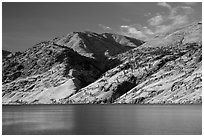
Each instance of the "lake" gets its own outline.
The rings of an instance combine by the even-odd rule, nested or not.
[[[5,135],[9,134],[11,135],[22,134],[31,135],[35,134],[42,135],[44,134],[49,135],[62,135],[71,134],[88,135],[86,134],[95,135],[159,135],[157,134],[164,135],[162,134],[171,135],[189,135],[193,135],[202,134],[202,105],[130,105],[124,104],[126,105],[18,105],[7,105],[2,107],[2,134]]]

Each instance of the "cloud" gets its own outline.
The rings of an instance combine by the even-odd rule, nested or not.
[[[180,7],[185,13],[186,14],[192,14],[194,11],[194,9],[188,6],[184,6]]]
[[[174,7],[169,4],[165,2],[161,2],[163,3],[159,3],[156,5],[164,7],[168,9],[168,12],[166,13],[156,13],[153,17],[152,14],[144,14],[144,16],[152,16],[152,17],[147,20],[147,26],[143,26],[138,24],[126,25],[124,25],[120,26],[120,33],[124,35],[136,38],[143,40],[148,40],[148,38],[151,38],[155,36],[156,35],[168,32],[168,31],[173,30],[179,27],[181,27],[190,23],[191,20],[193,20],[192,12],[193,14],[194,10],[191,6],[184,5],[186,6],[176,6]]]
[[[171,26],[169,25],[159,25],[161,26],[156,26],[155,30],[155,34],[160,34],[165,32],[169,32],[167,31],[171,30]]]
[[[159,3],[156,5],[166,7],[169,9],[169,13],[165,14],[162,15],[157,13],[157,15],[151,18],[147,21],[149,26],[150,26],[152,31],[156,34],[160,33],[164,33],[170,30],[181,26],[184,25],[188,24],[190,21],[191,16],[194,11],[192,7],[188,6],[179,6],[173,7],[170,5],[164,2],[165,3]]]
[[[172,20],[172,26],[175,26],[187,24],[189,21],[189,19],[187,15],[179,15],[172,17],[173,22]]]
[[[173,29],[180,27],[189,23],[189,17],[185,15],[179,15],[175,16],[171,17],[173,18],[169,18],[167,19],[168,23],[163,24],[155,26],[151,29],[154,29],[154,33],[157,34],[165,33]]]
[[[121,27],[120,25],[120,30],[122,34],[128,36],[136,38],[145,39],[148,37],[141,31],[137,30],[137,28],[130,26],[126,25],[122,25]]]
[[[156,5],[166,7],[170,9],[172,8],[171,5],[170,5],[165,2],[160,2]]]
[[[159,25],[164,21],[163,16],[159,15],[155,16],[149,19],[148,21],[149,25],[154,26]]]
[[[153,31],[146,26],[144,26],[137,24],[134,24],[130,25],[124,25],[120,26],[120,33],[124,35],[136,38],[143,40],[145,40],[152,37],[154,33]]]
[[[147,35],[153,35],[154,33],[152,30],[145,26],[143,28],[143,32]]]
[[[98,26],[105,30],[113,30],[109,27],[101,24],[98,24]]]

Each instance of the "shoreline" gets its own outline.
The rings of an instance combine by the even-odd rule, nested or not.
[[[117,103],[117,104],[2,104],[2,106],[27,106],[42,105],[97,105],[101,106],[102,105],[102,106],[111,105],[136,105],[140,106],[138,105],[142,106],[149,105],[147,106],[154,105],[167,105],[165,106],[174,105],[202,105],[202,103],[197,103],[189,104],[191,103],[179,104],[158,104],[160,103],[152,104],[133,104],[129,103],[131,104],[127,104],[121,103],[122,104]]]

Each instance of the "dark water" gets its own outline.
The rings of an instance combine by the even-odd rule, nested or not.
[[[202,105],[26,105],[24,106],[2,106],[2,128],[3,134],[53,134],[57,135],[62,134],[90,134],[103,135],[118,134],[122,135],[135,134],[143,134],[147,135],[152,134],[202,134]]]

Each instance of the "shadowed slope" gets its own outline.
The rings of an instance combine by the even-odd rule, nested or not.
[[[23,52],[17,54],[13,54],[3,60],[2,66],[3,78],[2,76],[3,86],[2,90],[3,92],[3,103],[7,104],[8,103],[52,103],[59,102],[59,99],[66,98],[75,93],[81,88],[93,82],[103,73],[107,70],[116,66],[122,62],[116,59],[112,59],[111,55],[114,55],[126,51],[132,47],[120,45],[118,42],[114,42],[114,40],[109,40],[98,34],[90,32],[75,32],[65,36],[67,37],[58,38],[48,41],[42,42],[27,50]],[[106,54],[104,53],[110,49],[115,49],[110,51],[112,54]]]
[[[101,78],[84,88],[80,89],[78,93],[72,96],[64,102],[71,103],[163,103],[200,103],[202,100],[202,55],[202,24],[198,23],[195,23],[162,37],[154,39],[136,48],[116,56],[120,60],[124,62],[120,65],[106,72]]]

